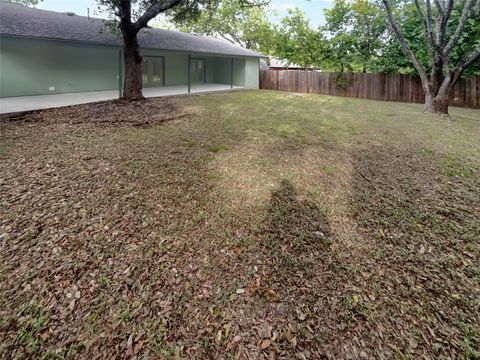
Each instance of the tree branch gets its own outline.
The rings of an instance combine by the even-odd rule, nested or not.
[[[445,3],[442,5],[439,0],[433,0],[439,13],[439,17],[440,19],[438,24],[437,35],[437,43],[440,48],[443,48],[445,45],[445,37],[447,24],[450,16],[453,4],[453,0],[448,0],[447,6]]]
[[[239,44],[232,38],[227,37],[225,34],[224,34],[220,32],[218,32],[219,36],[225,40],[231,43],[232,44]]]
[[[433,46],[435,45],[435,43],[433,39],[432,25],[431,25],[433,20],[430,0],[426,0],[427,17],[426,15],[427,26],[430,38]]]
[[[424,31],[424,35],[428,53],[430,59],[432,60],[433,58],[433,54],[432,43],[433,41],[431,33],[431,29],[424,14],[423,10],[420,5],[419,0],[414,1],[416,9],[422,23]],[[422,0],[422,4],[423,4],[423,0]]]
[[[446,21],[450,20],[449,19],[453,8],[454,0],[448,0],[446,7],[444,12]]]
[[[134,24],[135,28],[137,32],[143,28],[146,27],[149,21],[158,15],[174,7],[179,4],[183,0],[165,0],[161,1],[156,1],[148,7],[145,11],[142,16],[140,16]]]
[[[457,43],[462,33],[467,20],[470,14],[471,9],[473,8],[478,0],[467,0],[464,6],[461,17],[458,24],[456,29],[453,35],[448,43],[445,47],[444,52],[444,56],[448,56],[448,55],[452,49]]]
[[[443,17],[444,17],[445,14],[444,9],[444,5],[443,5],[438,1],[440,0],[434,0],[434,3],[437,8],[438,11],[440,16]]]
[[[480,59],[480,42],[473,51],[469,54],[460,60],[456,67],[457,68],[463,72],[466,68],[474,62]]]
[[[394,18],[392,9],[389,0],[382,0],[386,10],[389,23],[393,30],[404,52],[410,59],[412,63],[418,72],[422,80],[422,82],[425,91],[429,91],[426,87],[428,83],[428,77],[425,69],[419,61],[411,49],[401,31],[397,23]]]

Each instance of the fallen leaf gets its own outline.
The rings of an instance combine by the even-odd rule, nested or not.
[[[242,338],[238,335],[236,335],[232,340],[232,344],[234,344],[240,341],[241,339]]]
[[[264,339],[261,343],[261,349],[263,350],[269,347],[271,343],[271,340],[269,339]]]
[[[40,336],[44,342],[45,341],[50,337],[50,331],[48,330],[45,331],[40,334]]]
[[[134,355],[133,342],[133,333],[131,333],[127,341],[126,350],[126,354],[127,356],[131,356]]]
[[[295,339],[294,332],[296,332],[294,328],[289,324],[286,336],[288,341],[293,344],[293,343]]]
[[[296,312],[297,312],[297,316],[300,321],[304,321],[307,317],[307,315],[303,312],[301,310],[297,309]]]
[[[221,344],[222,338],[222,332],[223,331],[219,330],[216,335],[215,340],[218,343],[216,344]]]
[[[141,350],[143,346],[144,342],[144,340],[139,341],[135,346],[134,349],[134,355],[137,355]]]
[[[225,338],[228,338],[230,336],[231,332],[231,324],[229,323],[224,326],[225,330]]]

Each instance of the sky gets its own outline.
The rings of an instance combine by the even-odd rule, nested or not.
[[[333,0],[271,0],[270,7],[279,15],[275,16],[272,11],[270,15],[273,22],[278,22],[279,18],[286,15],[288,9],[298,7],[303,11],[310,20],[312,25],[315,27],[323,23],[324,19],[323,14],[323,9],[333,7]],[[80,15],[86,16],[88,7],[90,10],[90,15],[97,17],[105,17],[105,15],[97,12],[96,0],[44,0],[36,6],[37,8],[62,12],[70,11]]]

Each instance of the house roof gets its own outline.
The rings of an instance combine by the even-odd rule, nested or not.
[[[282,68],[289,69],[287,68],[295,69],[299,69],[303,68],[302,66],[295,64],[290,63],[286,60],[281,59],[273,57],[271,58],[270,59],[270,67],[277,68]]]
[[[72,41],[114,46],[122,46],[123,42],[120,34],[114,34],[102,19],[80,16],[69,13],[64,13],[42,10],[19,5],[0,2],[0,35]],[[149,28],[140,30],[138,36],[140,47],[165,50],[238,56],[253,57],[264,57],[253,51],[232,44],[226,40],[174,31]]]

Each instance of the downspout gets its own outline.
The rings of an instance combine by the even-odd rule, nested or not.
[[[190,72],[191,72],[190,68],[191,64],[191,56],[189,53],[188,58],[188,93],[192,92],[191,91],[191,76]]]
[[[231,89],[233,89],[233,81],[234,83],[233,76],[233,71],[234,59],[232,56],[231,61],[231,70],[230,68],[231,72],[230,70],[231,80]]]

